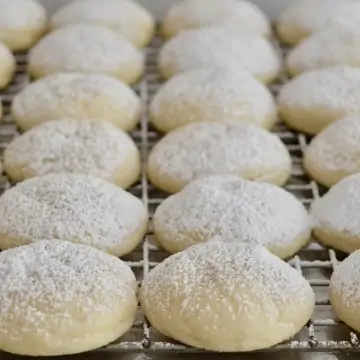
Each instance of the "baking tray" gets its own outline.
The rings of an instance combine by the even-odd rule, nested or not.
[[[296,337],[274,347],[249,354],[219,354],[207,352],[180,344],[161,335],[145,321],[139,306],[137,319],[133,327],[121,338],[109,345],[93,352],[72,357],[88,358],[123,359],[143,360],[148,359],[263,359],[271,360],[314,359],[332,360],[337,358],[332,353],[346,354],[346,359],[350,359],[350,353],[354,353],[353,358],[360,358],[360,341],[358,335],[337,319],[332,312],[327,291],[331,274],[338,261],[343,259],[344,255],[325,248],[313,241],[308,247],[300,251],[290,262],[310,283],[316,295],[316,309],[311,320]],[[135,88],[143,104],[140,126],[130,134],[141,151],[143,163],[141,180],[128,191],[141,199],[149,211],[150,219],[148,230],[143,242],[133,253],[123,258],[132,268],[139,282],[151,269],[169,255],[156,246],[151,221],[154,211],[167,195],[153,187],[146,178],[146,159],[153,145],[160,139],[160,135],[152,128],[148,121],[148,106],[154,94],[161,84],[161,78],[157,71],[156,60],[158,52],[162,44],[160,38],[155,38],[152,43],[146,50],[146,73],[140,83]],[[292,175],[284,187],[296,196],[308,208],[312,201],[324,192],[318,184],[307,177],[301,165],[303,154],[309,141],[305,135],[293,132],[280,123],[274,130],[286,145],[293,160]],[[0,92],[5,115],[0,125],[0,155],[7,145],[18,133],[10,115],[11,102],[15,94],[30,82],[26,69],[26,53],[16,53],[17,67],[16,75],[11,83],[5,90]],[[268,87],[276,97],[282,85],[288,80],[284,72],[279,81]],[[0,194],[11,186],[6,176],[0,176]],[[287,51],[274,39],[274,45],[283,59]],[[16,359],[20,357],[1,353],[0,359]],[[310,353],[324,353],[314,358]]]

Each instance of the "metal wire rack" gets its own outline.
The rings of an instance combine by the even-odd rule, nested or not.
[[[295,338],[264,351],[269,352],[290,351],[310,351],[314,352],[341,351],[351,352],[360,351],[360,341],[358,336],[336,318],[332,312],[329,302],[327,291],[331,274],[338,261],[344,256],[313,242],[306,248],[302,250],[288,262],[308,279],[316,294],[316,310],[311,320]],[[153,130],[148,122],[147,109],[152,97],[161,84],[161,80],[156,69],[156,57],[161,44],[160,39],[156,38],[146,50],[146,73],[142,81],[135,88],[143,102],[143,109],[140,126],[131,134],[141,151],[143,162],[143,168],[141,181],[130,189],[132,193],[142,199],[150,214],[150,222],[147,234],[142,244],[131,254],[124,258],[132,268],[136,275],[139,282],[146,276],[149,270],[169,255],[157,247],[153,234],[151,221],[154,211],[167,195],[159,191],[149,184],[145,174],[145,161],[152,146],[160,139],[160,135]],[[139,307],[137,319],[131,330],[120,339],[113,343],[99,350],[119,352],[133,352],[146,354],[157,353],[175,353],[179,354],[192,353],[209,353],[176,342],[163,336],[148,324]],[[315,182],[310,180],[303,171],[301,164],[303,155],[309,140],[305,135],[296,133],[290,130],[283,125],[278,125],[275,131],[286,145],[291,155],[293,161],[292,176],[284,187],[299,198],[306,207],[321,194],[322,190]],[[26,53],[16,54],[17,70],[14,80],[5,90],[0,93],[4,109],[4,118],[0,125],[0,154],[7,145],[18,132],[10,117],[11,101],[15,94],[29,82],[29,78],[26,72]],[[279,82],[270,86],[271,91],[276,96],[282,84],[288,80],[284,73]],[[0,194],[12,185],[5,176],[0,176]],[[287,49],[281,49],[277,42],[274,44],[283,56]]]

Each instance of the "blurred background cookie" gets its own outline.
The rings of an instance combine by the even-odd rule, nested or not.
[[[37,42],[45,32],[47,29],[47,18],[45,10],[38,1],[32,0],[0,0],[0,40],[13,51],[27,50]]]
[[[137,81],[142,75],[144,68],[144,59],[142,53],[133,45],[120,34],[103,26],[95,25],[81,25],[73,25],[55,30],[46,36],[33,47],[29,54],[28,71],[33,78],[39,78],[56,73],[61,72],[101,73],[113,76],[125,82],[131,84]]]
[[[255,5],[249,1],[225,0],[183,0],[173,5],[165,15],[161,25],[161,33],[166,38],[170,38],[185,30],[219,25],[221,26],[225,25],[244,32],[265,37],[269,37],[271,33],[271,28],[270,23],[265,14]]]
[[[54,13],[50,20],[50,28],[55,29],[69,25],[82,24],[87,24],[102,25],[120,33],[128,40],[136,46],[141,47],[148,45],[154,35],[155,27],[155,20],[151,14],[137,2],[130,0],[77,0],[63,6]]]

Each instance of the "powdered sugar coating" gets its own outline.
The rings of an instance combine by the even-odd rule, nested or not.
[[[46,30],[47,20],[46,12],[45,10],[38,1],[28,0],[0,0],[0,41],[7,45],[12,51],[19,51],[28,49],[41,37]]]
[[[336,66],[330,68],[311,71],[300,76],[285,84],[281,91],[279,99],[280,103],[291,104],[303,107],[320,106],[325,106],[335,111],[339,108],[344,108],[350,111],[357,111],[359,100],[359,95],[357,91],[360,85],[360,69],[356,69],[348,66]]]
[[[1,252],[0,257],[0,275],[2,280],[0,286],[1,317],[0,332],[0,349],[16,353],[36,355],[65,354],[71,351],[84,351],[107,343],[97,344],[94,338],[98,332],[101,340],[100,332],[108,333],[113,326],[119,327],[118,322],[128,327],[134,319],[137,307],[136,292],[137,287],[135,277],[130,268],[120,260],[90,247],[59,240],[43,240],[36,243]],[[91,348],[90,339],[95,342]],[[69,333],[73,336],[70,342]]]
[[[96,25],[73,25],[53,31],[42,39],[38,44],[31,49],[29,56],[29,70],[31,75],[36,78],[60,72],[69,72],[102,73],[117,77],[127,83],[131,83],[136,82],[143,70],[144,64],[144,59],[142,53],[138,50],[121,35],[105,27]]]
[[[246,242],[261,244],[276,255],[282,258],[290,257],[306,243],[310,236],[310,222],[307,212],[302,204],[291,194],[279,187],[265,183],[245,181],[235,176],[227,175],[212,175],[195,181],[186,186],[181,192],[166,199],[159,205],[154,216],[154,232],[157,239],[168,251],[173,252],[181,251],[192,245],[207,241],[215,236],[219,236],[224,241]]]
[[[332,188],[321,198],[314,201],[311,210],[312,215],[315,226],[325,226],[338,231],[345,231],[349,234],[354,235],[360,235],[360,222],[357,216],[353,216],[359,211],[360,203],[359,199],[360,189],[360,175],[353,175],[344,179]]]
[[[41,177],[36,177],[25,181],[6,191],[0,198],[0,248],[5,249],[45,239],[55,238],[90,245],[109,253],[120,256],[132,251],[139,243],[145,231],[147,220],[147,213],[141,201],[133,195],[106,181],[91,176],[75,174],[52,174]]]
[[[32,129],[16,138],[9,144],[4,153],[4,159],[5,169],[11,178],[15,175],[15,180],[20,181],[33,176],[41,176],[51,173],[72,173],[87,174],[102,178],[116,183],[116,176],[118,171],[131,171],[123,166],[132,157],[140,164],[140,154],[134,142],[129,136],[110,123],[102,120],[91,120],[63,119],[48,122]],[[138,175],[140,170],[137,165]]]
[[[360,113],[360,69],[354,68],[347,66],[336,66],[323,69],[312,70],[295,78],[283,86],[278,97],[279,110],[287,124],[299,130],[313,134],[318,132],[331,123],[347,115],[355,115]]]
[[[359,291],[360,281],[360,251],[356,251],[351,254],[335,268],[331,278],[329,290],[330,299],[332,307],[338,318],[340,319],[357,331],[360,331],[359,311],[360,295]]]
[[[348,3],[339,10],[336,15],[330,19],[326,24],[324,28],[330,28],[328,27],[336,28],[334,27],[340,28],[344,28],[353,29],[360,28],[360,5],[357,1]]]
[[[314,308],[314,294],[308,282],[294,269],[284,262],[272,255],[265,248],[235,243],[227,243],[216,241],[211,241],[205,244],[196,245],[169,257],[152,270],[142,284],[140,297],[142,306],[149,321],[162,333],[190,345],[216,351],[246,351],[268,347],[287,339],[299,331],[309,319]]]
[[[311,36],[303,41],[290,52],[286,60],[287,68],[291,75],[296,75],[314,69],[340,65],[346,65],[356,67],[360,67],[360,28],[343,28],[335,27],[325,29]]]
[[[329,291],[331,304],[333,309],[338,317],[348,325],[357,331],[360,331],[359,311],[360,295],[359,291],[360,281],[360,251],[356,251],[351,254],[337,266],[333,273],[331,278]]]
[[[327,186],[332,186],[346,176],[360,172],[360,117],[346,117],[330,125],[314,138],[306,149],[304,160],[305,167],[315,179]]]
[[[339,240],[338,246],[334,245],[336,247],[341,247],[345,246],[345,240],[342,240],[343,244],[340,244],[340,236],[345,237],[352,241],[357,241],[359,247],[360,247],[360,243],[358,239],[360,238],[360,221],[358,217],[353,215],[358,213],[360,208],[360,174],[349,176],[341,181],[330,189],[322,198],[315,200],[311,208],[311,214],[314,224],[316,230],[324,231],[327,233],[331,233],[338,234]]]
[[[168,78],[178,73],[205,66],[223,66],[247,71],[263,82],[270,82],[276,78],[281,68],[280,59],[269,42],[261,37],[253,35],[245,34],[241,32],[223,27],[210,27],[200,29],[183,31],[166,43],[159,53],[159,69],[164,77]]]
[[[169,133],[156,144],[150,154],[148,162],[148,171],[150,179],[154,185],[166,191],[177,192],[191,181],[201,176],[213,174],[229,174],[238,175],[246,179],[259,180],[276,184],[285,182],[290,174],[291,166],[291,159],[285,146],[277,136],[255,125],[237,122],[226,122],[222,123],[196,123],[187,125]]]
[[[349,309],[354,308],[359,306],[360,300],[360,294],[358,290],[360,285],[360,251],[356,251],[350,255],[337,266],[333,273],[331,280],[330,286],[330,290],[332,297],[336,296],[341,297],[342,302],[344,307]]]
[[[50,25],[53,29],[70,25],[79,24],[93,24],[106,26],[120,33],[136,46],[145,46],[150,40],[153,34],[155,25],[154,20],[150,13],[138,3],[133,1],[125,0],[120,1],[116,0],[78,0],[69,3],[57,10],[51,18]]]
[[[277,29],[277,33],[284,42],[291,44],[296,44],[308,36],[322,29],[347,6],[353,4],[353,2],[348,0],[303,0],[297,2],[292,6],[285,10],[278,20]]]
[[[221,67],[207,67],[191,70],[180,74],[171,79],[158,90],[150,106],[150,113],[152,122],[156,128],[163,132],[167,132],[185,124],[199,121],[212,122],[237,120],[256,124],[268,128],[272,127],[277,119],[277,110],[273,97],[267,88],[248,73],[241,70],[237,71]]]
[[[1,34],[1,30],[11,30],[36,29],[40,24],[44,25],[46,21],[46,13],[44,8],[40,5],[38,1],[28,0],[0,0],[0,39],[2,38]]]
[[[271,32],[270,24],[264,13],[255,5],[247,1],[225,0],[185,0],[174,4],[165,15],[162,25],[162,32],[165,37],[171,37],[184,30],[219,25],[224,25],[233,27],[245,32],[261,36],[269,36]]]
[[[58,74],[50,75],[34,82],[25,87],[22,91],[15,95],[12,105],[11,113],[18,126],[25,130],[44,122],[65,117],[78,118],[99,118],[110,121],[125,131],[132,130],[138,121],[140,112],[140,100],[132,89],[119,80],[102,74],[60,73]]]

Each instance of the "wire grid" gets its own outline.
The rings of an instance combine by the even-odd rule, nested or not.
[[[305,326],[295,338],[268,349],[261,350],[266,352],[287,351],[317,351],[322,352],[333,351],[360,351],[360,342],[358,336],[336,318],[332,312],[329,301],[327,291],[331,274],[338,261],[337,256],[341,259],[344,255],[338,254],[313,242],[288,262],[308,279],[316,295],[316,309],[311,321]],[[143,242],[134,252],[123,258],[132,268],[139,282],[148,274],[149,270],[169,255],[157,247],[152,228],[152,217],[157,206],[166,198],[166,194],[156,189],[146,180],[146,158],[153,145],[160,139],[160,135],[148,124],[148,106],[154,94],[161,84],[161,80],[156,68],[156,57],[161,44],[160,39],[156,38],[146,50],[146,73],[142,81],[135,88],[143,102],[143,107],[140,125],[131,135],[140,149],[143,161],[142,176],[140,182],[133,186],[129,191],[142,200],[150,215],[150,220],[148,230]],[[137,319],[131,330],[121,338],[99,350],[121,352],[163,352],[186,353],[205,353],[204,350],[193,348],[164,337],[148,324],[139,307]],[[292,131],[280,124],[274,130],[286,145],[293,161],[292,174],[285,188],[299,198],[306,207],[321,194],[322,190],[315,182],[310,180],[303,171],[301,164],[303,155],[309,140],[306,136]],[[17,70],[14,80],[4,91],[0,92],[4,110],[4,118],[0,126],[0,151],[2,152],[13,137],[18,135],[17,130],[11,119],[10,114],[11,101],[15,94],[29,82],[29,78],[26,72],[26,53],[16,54]],[[272,92],[276,97],[281,86],[288,80],[284,72],[279,82],[270,86]],[[0,194],[11,186],[6,176],[0,176]],[[276,47],[283,57],[287,49],[281,49],[279,44],[275,42]]]

